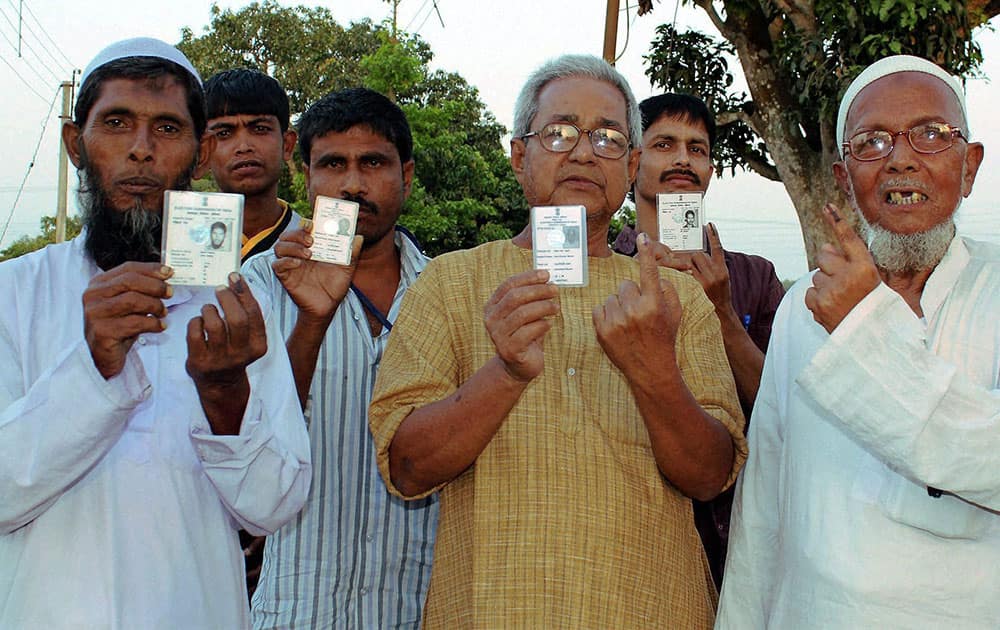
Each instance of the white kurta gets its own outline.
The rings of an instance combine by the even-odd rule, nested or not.
[[[83,335],[82,292],[99,269],[84,254],[80,238],[0,265],[0,628],[138,628],[235,629],[249,626],[243,563],[236,530],[242,527],[256,534],[271,533],[298,511],[306,499],[311,473],[308,440],[283,344],[272,322],[268,322],[269,353],[248,368],[252,395],[238,436],[213,436],[186,368],[186,325],[214,295],[214,290],[177,287],[168,304],[167,330],[141,336],[129,352],[124,371],[106,381],[95,368]]]
[[[883,284],[863,300],[830,336],[814,321],[803,300],[811,278],[798,281],[779,308],[749,434],[750,457],[739,482],[717,628],[997,628],[1000,621],[1000,513],[1000,471],[1000,247],[956,238],[926,284],[921,303],[926,320],[920,320],[897,294]],[[932,498],[927,485],[954,493]]]

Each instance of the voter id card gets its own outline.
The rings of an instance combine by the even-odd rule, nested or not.
[[[533,259],[534,268],[547,270],[550,275],[550,282],[557,285],[575,287],[587,286],[588,280],[588,273],[586,217],[586,209],[582,204],[568,206],[541,206],[531,208],[531,220]]]

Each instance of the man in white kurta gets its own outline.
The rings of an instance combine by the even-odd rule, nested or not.
[[[872,256],[831,206],[826,214],[841,246],[821,251],[818,272],[797,282],[779,308],[750,431],[750,457],[740,481],[717,628],[995,628],[1000,620],[1000,484],[1000,377],[1000,247],[956,237],[950,220],[961,196],[969,194],[983,148],[968,141],[960,87],[929,62],[898,56],[873,65],[851,86],[842,104],[839,131],[851,139],[837,177],[869,226]],[[940,234],[921,243],[940,242],[944,250],[918,265],[917,240],[897,252],[911,262],[900,265],[877,232],[912,235],[911,222],[933,218],[936,212],[946,216]],[[938,122],[963,129],[941,144],[940,130],[923,128]],[[914,108],[891,111],[893,97]],[[919,286],[898,280],[919,277]],[[899,133],[911,125],[921,133]],[[897,135],[887,143],[883,130]]]
[[[0,265],[0,594],[0,628],[243,628],[250,623],[237,530],[242,527],[256,534],[270,533],[295,514],[305,502],[311,472],[308,441],[281,338],[264,303],[258,318],[245,281],[231,278],[229,288],[163,286],[158,263],[127,261],[102,270],[88,248],[96,239],[87,231],[78,238]],[[99,128],[119,139],[134,133],[127,156],[107,150],[115,144],[90,134],[85,141],[88,157],[80,158],[78,136],[68,145],[92,192],[98,184],[106,202],[123,190],[136,201],[132,213],[156,213],[157,182],[183,186],[165,155],[196,142],[162,147],[194,129],[177,90],[201,88],[180,76],[189,66],[179,53],[161,42],[143,40],[125,45],[126,55],[110,53],[122,67],[173,62],[158,79],[108,79],[97,87],[94,109],[102,112],[112,88],[133,90],[140,98],[112,103]],[[266,329],[266,352],[229,372],[249,384],[249,394],[227,432],[198,379],[218,377],[216,357],[228,347],[214,336],[221,321],[223,334],[238,335],[242,324],[234,320],[236,302],[244,307],[251,346]],[[144,168],[129,180],[100,178],[112,169]],[[109,318],[98,310],[121,307],[145,317]],[[137,321],[147,330],[132,337],[106,342]],[[110,369],[106,360],[115,344],[121,344],[123,362]],[[162,287],[163,300],[151,301],[149,287]],[[207,355],[196,356],[197,343],[209,343]],[[107,279],[126,278],[132,291]],[[93,116],[73,130],[89,129]],[[116,295],[95,298],[101,288]],[[132,305],[113,299],[128,294]],[[104,205],[108,214],[127,211]],[[173,102],[156,100],[172,93]]]

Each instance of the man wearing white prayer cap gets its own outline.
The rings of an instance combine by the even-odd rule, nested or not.
[[[833,167],[838,182],[865,225],[860,238],[832,203],[822,210],[836,238],[817,257],[819,269],[793,286],[778,311],[749,435],[750,457],[739,483],[717,628],[996,628],[1000,618],[1000,317],[1000,247],[956,236],[954,217],[962,199],[969,195],[984,154],[982,145],[970,140],[962,85],[936,65],[916,57],[894,56],[872,64],[849,87],[840,105],[837,131],[843,159]]]
[[[244,279],[236,273],[221,287],[173,286],[172,270],[159,262],[164,190],[189,188],[191,178],[205,167],[212,140],[204,137],[206,107],[198,74],[181,52],[158,40],[138,39],[110,45],[86,68],[74,118],[63,126],[62,137],[78,173],[85,231],[74,240],[0,264],[0,594],[0,628],[226,629],[250,627],[238,528],[260,535],[274,531],[301,508],[307,495],[311,472],[308,440],[280,334],[266,304],[258,304]]]

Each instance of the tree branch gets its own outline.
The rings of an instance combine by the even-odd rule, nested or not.
[[[717,126],[722,127],[739,121],[744,122],[758,136],[763,137],[759,130],[759,126],[752,116],[743,111],[729,111],[716,114],[716,122]]]
[[[796,29],[803,33],[816,34],[817,30],[813,5],[809,2],[803,2],[800,0],[774,0],[775,5],[790,18]]]
[[[708,16],[721,35],[728,41],[733,42],[738,33],[729,28],[726,23],[714,8],[711,0],[693,0],[693,3],[701,8]]]

